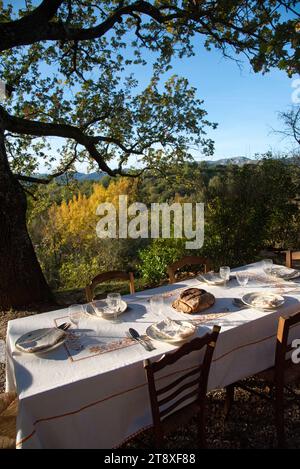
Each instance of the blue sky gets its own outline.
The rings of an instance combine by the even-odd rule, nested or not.
[[[253,157],[257,153],[265,152],[269,150],[278,151],[285,151],[291,148],[291,142],[282,139],[281,135],[274,133],[273,129],[280,130],[283,124],[278,118],[278,112],[288,109],[292,104],[292,79],[289,79],[285,73],[275,69],[264,75],[254,73],[245,59],[242,71],[234,61],[223,58],[220,52],[214,51],[208,52],[200,47],[196,47],[196,56],[182,60],[177,60],[174,64],[174,71],[187,77],[192,85],[197,88],[199,97],[205,100],[204,106],[208,113],[209,120],[219,123],[217,130],[211,132],[211,136],[215,141],[215,158],[241,156]]]
[[[204,107],[208,113],[207,119],[218,124],[218,129],[209,131],[209,135],[215,142],[215,154],[207,159],[216,159],[243,156],[254,158],[257,153],[264,153],[268,151],[279,152],[289,152],[296,145],[275,132],[282,130],[283,125],[278,114],[289,109],[292,105],[293,81],[299,77],[288,78],[287,74],[275,68],[266,74],[254,73],[248,61],[242,56],[237,57],[242,61],[242,68],[233,60],[225,59],[219,50],[207,51],[200,43],[195,48],[195,56],[187,58],[173,60],[173,70],[165,75],[175,74],[187,77],[191,85],[195,87],[199,98],[204,100]],[[137,76],[140,81],[140,85],[147,85],[151,70],[150,64],[143,70],[138,71]],[[198,160],[205,159],[201,153],[194,151],[194,158]]]

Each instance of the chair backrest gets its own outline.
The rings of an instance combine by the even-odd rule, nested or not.
[[[220,326],[214,326],[212,332],[207,334],[203,337],[194,339],[186,343],[174,352],[165,355],[156,362],[152,362],[149,360],[144,360],[144,367],[146,371],[153,421],[155,433],[159,440],[162,435],[162,423],[187,400],[189,400],[188,404],[195,401],[200,405],[204,405],[207,391],[207,385],[212,358],[218,336],[220,330]],[[202,362],[167,385],[159,388],[157,386],[157,380],[155,378],[155,374],[164,368],[175,363],[186,355],[204,348],[206,348]]]
[[[176,279],[175,275],[177,270],[178,270],[185,266],[194,265],[203,265],[204,267],[204,273],[206,273],[210,266],[210,262],[205,258],[198,256],[185,256],[177,261],[170,265],[167,270],[168,270],[169,279],[170,283],[175,283]]]
[[[275,375],[277,384],[282,384],[284,379],[285,364],[287,359],[287,354],[293,350],[292,344],[289,338],[290,328],[298,324],[300,325],[300,310],[299,312],[292,314],[288,316],[281,316],[278,321],[277,340],[276,346],[275,363]]]
[[[129,281],[130,292],[131,294],[135,293],[134,276],[132,272],[116,271],[109,271],[97,275],[86,288],[86,297],[88,302],[92,301],[94,297],[94,293],[97,285],[106,281],[115,279],[118,280],[125,280]]]
[[[286,251],[286,266],[290,268],[293,266],[293,261],[297,260],[300,261],[300,251],[295,251],[290,250]]]

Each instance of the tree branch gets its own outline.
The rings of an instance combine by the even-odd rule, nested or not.
[[[75,28],[69,27],[69,24],[57,21],[53,22],[49,21],[57,11],[63,0],[44,0],[40,6],[30,14],[19,20],[4,23],[0,23],[0,51],[23,45],[28,45],[38,41],[47,40],[80,41],[93,39],[101,37],[109,31],[116,23],[121,21],[123,16],[137,12],[145,14],[161,24],[185,15],[184,11],[165,15],[161,13],[160,9],[143,0],[138,0],[132,4],[123,6],[121,2],[119,7],[105,20],[97,26],[90,28]],[[45,8],[48,4],[49,9]]]
[[[74,150],[74,155],[71,159],[61,170],[54,173],[47,178],[40,178],[18,174],[14,174],[15,177],[19,180],[25,181],[26,182],[42,184],[48,184],[54,179],[58,177],[63,175],[72,165],[76,160],[77,158],[77,145],[76,143]]]
[[[78,128],[71,125],[63,124],[44,123],[42,122],[28,120],[12,116],[6,112],[4,108],[0,105],[0,127],[11,132],[22,134],[37,136],[53,136],[72,139],[86,148],[90,155],[97,163],[100,169],[113,176],[115,175],[114,171],[109,168],[102,157],[101,153],[96,149],[96,143],[100,141],[107,141],[105,137],[99,137],[89,136],[85,134]]]

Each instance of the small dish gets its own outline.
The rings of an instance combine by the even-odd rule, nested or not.
[[[265,310],[272,310],[276,309],[284,304],[285,300],[281,295],[270,292],[251,292],[253,293],[248,293],[242,297],[242,301],[247,305],[253,308]]]
[[[85,313],[89,316],[95,318],[100,318],[109,319],[113,317],[114,316],[114,312],[107,306],[107,304],[106,300],[98,300],[94,301],[85,308]],[[122,314],[126,311],[128,307],[127,303],[123,300],[121,300],[120,305],[120,307],[117,313],[117,317],[118,316]]]
[[[210,285],[224,285],[224,281],[220,276],[219,274],[212,272],[210,272],[199,276],[199,279]]]
[[[170,331],[168,329],[168,325],[166,321],[162,321],[158,323],[153,324],[147,328],[146,333],[150,339],[166,342],[173,344],[178,344],[183,342],[193,335],[197,327],[191,323],[187,321],[182,320],[173,320],[180,327],[178,330]],[[181,332],[179,331],[181,327]]]

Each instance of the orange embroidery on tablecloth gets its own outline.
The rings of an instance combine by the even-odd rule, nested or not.
[[[111,341],[94,344],[89,346],[88,344],[85,346],[81,343],[80,338],[80,333],[75,331],[69,330],[67,332],[67,338],[64,344],[64,347],[71,362],[76,362],[87,359],[106,353],[114,351],[131,346],[136,345],[136,341],[131,338],[124,337],[116,340],[112,339]],[[68,319],[68,316],[58,318],[54,319],[56,327],[61,323]]]

